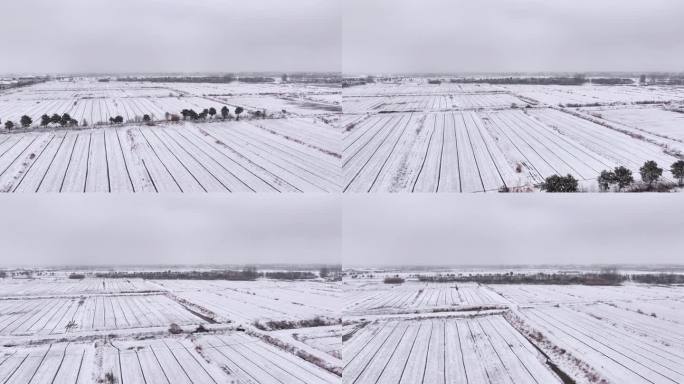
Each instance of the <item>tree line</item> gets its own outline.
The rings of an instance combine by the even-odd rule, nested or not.
[[[62,127],[76,127],[78,126],[87,127],[89,123],[85,119],[80,123],[67,113],[61,115],[56,113],[51,115],[43,114],[40,121],[40,126],[45,128],[52,124],[58,125]],[[209,118],[214,118],[218,113],[214,107],[204,109],[199,113],[191,109],[182,109],[181,114],[183,120],[203,120]],[[33,119],[27,115],[23,115],[20,119],[20,126],[23,128],[30,128],[33,123]],[[227,106],[223,106],[220,111],[220,117],[224,120],[232,120],[233,116]],[[118,124],[124,124],[124,119],[122,115],[109,117],[109,123],[113,125]],[[249,113],[251,116],[257,118],[266,118],[266,110],[257,110]],[[7,120],[3,125],[8,132],[18,127],[13,121]],[[142,115],[142,122],[148,124],[153,124],[153,117],[149,114]],[[237,106],[234,111],[236,120],[240,120],[240,115],[245,111],[243,107]],[[166,120],[171,121],[178,121],[181,119],[177,115],[166,113]],[[140,121],[138,116],[135,121]]]
[[[184,120],[190,119],[191,120],[203,120],[207,118],[207,117],[212,118],[217,115],[217,110],[213,107],[207,109],[203,109],[199,114],[193,109],[182,109],[181,114]],[[230,110],[227,106],[223,106],[220,111],[220,115],[222,119],[226,120],[231,120],[233,117],[230,112]],[[240,120],[240,114],[244,113],[244,108],[239,106],[235,108],[235,112],[236,120]],[[258,111],[260,117],[261,115],[261,111]]]
[[[541,272],[533,274],[519,273],[510,272],[506,273],[455,275],[457,274],[418,275],[418,280],[422,282],[474,282],[484,284],[531,284],[548,285],[552,284],[565,285],[618,285],[627,280],[628,277],[620,274],[613,270],[604,270],[604,271],[593,273],[545,273]]]
[[[455,83],[462,83],[469,84],[473,83],[478,84],[493,84],[512,85],[516,84],[525,85],[582,85],[588,82],[584,75],[577,75],[570,77],[511,77],[489,78],[463,78],[451,79],[450,82]]]
[[[247,267],[241,270],[232,270],[198,271],[194,270],[188,271],[173,271],[169,270],[161,271],[138,271],[116,272],[99,272],[94,275],[99,278],[120,278],[128,279],[137,278],[151,280],[219,280],[242,281],[253,281],[262,277],[271,279],[282,280],[304,280],[317,278],[317,275],[308,271],[272,271],[260,272],[254,267]]]
[[[616,167],[612,170],[603,170],[598,177],[597,180],[600,191],[607,191],[614,189],[621,191],[628,189],[635,191],[641,191],[666,190],[670,187],[661,183],[661,179],[664,171],[655,161],[650,160],[645,162],[639,170],[642,185],[635,185],[635,179],[631,170],[623,166]],[[541,185],[541,189],[548,192],[578,192],[578,180],[569,174],[565,176],[556,175],[548,176]],[[670,167],[670,171],[680,187],[684,184],[684,160],[677,160]]]
[[[567,273],[558,272],[550,273],[539,272],[534,274],[509,272],[505,273],[481,274],[454,274],[418,275],[418,281],[423,282],[456,283],[474,282],[484,284],[529,284],[550,285],[554,284],[561,285],[619,285],[628,281],[647,284],[663,284],[667,285],[678,284],[684,284],[684,274],[664,273],[622,274],[611,268],[607,268],[599,272]]]

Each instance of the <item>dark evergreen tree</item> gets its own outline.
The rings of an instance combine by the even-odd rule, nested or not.
[[[578,188],[578,182],[572,175],[568,174],[567,176],[554,175],[546,178],[545,182],[541,185],[541,189],[550,192],[558,193],[559,192],[577,192]]]
[[[640,174],[643,182],[647,183],[651,187],[654,183],[658,181],[662,175],[663,169],[659,167],[655,161],[650,160],[645,162],[643,166],[640,169]]]

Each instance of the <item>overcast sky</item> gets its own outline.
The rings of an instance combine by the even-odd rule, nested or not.
[[[205,263],[228,264],[277,263],[340,263],[341,230],[340,203],[333,195],[308,194],[304,196],[266,194],[262,195],[116,195],[80,195],[0,196],[0,265],[149,264],[192,264]]]
[[[341,66],[341,0],[115,0],[13,0],[0,2],[0,58],[0,73],[57,72],[99,72],[244,71],[339,71]]]
[[[410,195],[395,194],[364,196],[346,195],[343,204],[343,265],[474,265],[497,264],[579,264],[682,263],[682,229],[684,225],[684,201],[680,194],[595,194],[559,195],[537,194],[511,195],[468,195],[464,194]]]
[[[349,73],[408,72],[588,71],[684,71],[684,1],[678,0],[423,0],[344,0],[343,5],[343,71]]]

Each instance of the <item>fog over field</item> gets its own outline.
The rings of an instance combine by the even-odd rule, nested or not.
[[[339,71],[341,59],[341,13],[339,0],[297,0],[285,2],[274,0],[246,2],[211,0],[192,1],[188,0],[126,0],[118,1],[94,0],[66,0],[57,2],[46,0],[29,0],[18,2],[0,2],[0,13],[5,21],[0,26],[0,51],[5,52],[0,68],[0,73],[107,72],[127,72],[272,71]]]
[[[560,196],[538,195],[497,196],[443,195],[417,195],[345,196],[343,207],[343,265],[459,265],[534,264],[618,264],[634,263],[655,265],[681,262],[680,243],[673,240],[681,237],[681,229],[684,224],[684,208],[680,196],[646,195],[587,195]]]
[[[495,0],[471,1],[429,0],[425,1],[349,0],[343,4],[343,71],[347,73],[430,72],[633,71],[680,71],[684,63],[684,41],[673,37],[684,34],[681,16],[684,12],[684,3],[676,0],[611,0],[593,1]]]
[[[0,223],[1,265],[37,265],[170,264],[193,264],[204,263],[227,264],[286,263],[339,263],[340,223],[339,204],[334,197],[319,195],[303,197],[289,196],[285,197],[237,195],[230,200],[216,195],[166,196],[138,196],[71,195],[39,199],[18,196],[10,201],[4,198],[3,219]]]

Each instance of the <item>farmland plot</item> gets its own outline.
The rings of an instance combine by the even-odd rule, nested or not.
[[[173,292],[176,296],[196,304],[231,321],[246,324],[250,324],[255,321],[292,321],[309,320],[317,316],[333,318],[339,318],[341,293],[338,286],[331,284],[312,282],[275,282],[267,281],[247,282],[205,281],[157,281],[157,284]]]
[[[0,379],[5,383],[49,383],[72,384],[104,382],[106,375],[115,383],[164,383],[168,384],[201,383],[219,383],[236,382],[237,378],[223,371],[217,366],[206,361],[195,349],[193,343],[186,339],[170,338],[161,338],[156,340],[138,341],[117,341],[86,343],[58,343],[37,347],[17,347],[0,354]]]
[[[488,288],[470,283],[430,283],[408,282],[398,286],[383,287],[378,284],[367,289],[349,287],[345,289],[345,314],[351,314],[358,313],[358,314],[388,311],[395,309],[428,310],[439,308],[449,308],[491,306],[505,303],[504,299]]]
[[[41,279],[23,280],[19,279],[15,280],[5,279],[0,280],[0,297],[29,296],[72,296],[86,294],[107,294],[116,293],[147,292],[159,289],[158,288],[141,279],[100,279],[96,278],[80,279],[50,278],[39,278]]]
[[[501,285],[489,285],[490,288],[509,301],[522,305],[553,305],[562,303],[577,304],[607,301],[614,303],[622,303],[639,302],[643,303],[658,302],[665,300],[684,300],[684,291],[676,287],[657,286],[634,284],[626,284],[619,286],[594,286],[572,285],[546,285],[542,286],[528,285]]]
[[[486,93],[507,92],[507,90],[501,86],[485,84],[473,84],[443,83],[439,85],[426,84],[426,81],[410,81],[404,80],[391,83],[382,83],[370,84],[343,89],[343,97],[358,97],[377,96],[384,95],[389,96],[412,95],[441,94],[467,94]]]
[[[256,384],[311,383],[338,383],[341,375],[339,308],[340,291],[338,285],[314,281],[283,282],[274,280],[242,281],[152,281],[136,279],[99,279],[87,277],[81,280],[67,279],[67,273],[58,273],[31,279],[0,279],[0,322],[0,383],[7,383],[175,383],[252,383]],[[251,324],[252,319],[277,321],[286,328],[280,331],[261,330]],[[313,319],[330,320],[328,326],[306,327],[296,321]],[[245,321],[239,326],[228,321]],[[228,313],[230,318],[222,319],[220,315]]]
[[[38,347],[15,347],[3,348],[0,352],[0,382],[7,383],[26,384],[30,383],[85,384],[95,382],[94,372],[95,364],[95,350],[91,344],[83,343],[56,343]]]
[[[500,316],[487,316],[470,319],[441,318],[424,320],[378,321],[366,326],[345,343],[343,349],[344,367],[343,383],[557,383],[561,380],[545,365],[542,355]]]
[[[662,145],[684,154],[684,114],[653,107],[615,107],[613,108],[590,108],[584,109],[590,116],[598,118],[619,129],[627,131],[636,135],[641,135]]]
[[[620,310],[605,304],[578,307],[574,305],[554,307],[541,307],[519,310],[526,322],[558,346],[571,353],[597,369],[609,382],[624,383],[681,383],[684,379],[684,361],[682,343],[684,335],[684,327],[644,315]]]
[[[341,366],[342,328],[337,325],[332,326],[324,326],[273,331],[269,333],[270,336],[277,337],[286,342],[295,346],[303,349],[330,363],[335,366]]]
[[[217,383],[234,382],[237,378],[227,373],[214,364],[207,361],[196,349],[194,344],[188,340],[175,338],[163,338],[154,340],[142,341],[117,341],[104,345],[101,352],[102,360],[102,366],[98,368],[101,373],[97,377],[102,377],[109,372],[116,378],[116,382],[129,383]]]
[[[662,165],[672,164],[677,158],[664,153],[661,147],[559,111],[548,109],[535,109],[530,111],[458,111],[438,113],[399,113],[373,116],[345,129],[342,142],[343,190],[351,192],[389,191],[394,192],[473,192],[496,191],[502,188],[513,188],[540,184],[546,177],[556,174],[572,174],[576,179],[593,182],[601,171],[622,165],[636,173],[646,160],[653,160]],[[672,179],[667,171],[663,176]]]
[[[281,112],[289,116],[303,117],[304,116],[325,115],[333,113],[342,113],[342,107],[339,101],[339,95],[332,94],[329,99],[312,97],[307,98],[296,96],[279,96],[281,97],[259,95],[257,96],[221,96],[217,98],[230,106],[240,106],[248,110],[257,110],[262,109],[273,112]]]
[[[210,335],[199,338],[198,342],[205,356],[213,363],[226,369],[237,376],[241,383],[280,383],[284,384],[295,383],[303,384],[307,383],[339,383],[339,377],[325,370],[259,340],[241,333],[231,333],[224,335]]]
[[[331,327],[320,327],[302,330],[298,331],[293,337],[298,340],[310,346],[315,349],[322,351],[334,357],[340,358],[341,354],[341,349],[342,345],[340,328],[336,326]]]
[[[266,111],[269,115],[273,113],[279,114],[286,110],[285,115],[295,117],[333,114],[341,111],[339,89],[332,87],[318,87],[295,84],[280,85],[262,84],[194,84],[130,82],[98,82],[93,79],[80,79],[72,81],[52,81],[5,92],[0,94],[0,120],[5,121],[10,120],[18,123],[21,116],[27,115],[33,119],[34,125],[38,125],[43,114],[62,114],[67,113],[80,124],[86,123],[90,126],[109,123],[109,117],[122,116],[125,122],[139,122],[147,113],[154,121],[165,120],[167,114],[180,114],[181,109],[193,109],[199,112],[204,109],[215,108],[218,112],[224,106],[231,108],[231,112],[239,105],[247,111]]]
[[[315,124],[308,121],[262,120],[255,124],[244,122],[158,126],[132,126],[91,129],[0,134],[0,190],[7,192],[211,192],[276,192],[335,191],[339,189],[339,168],[334,129],[323,123]]]
[[[458,109],[501,108],[507,108],[514,104],[520,105],[525,103],[520,99],[507,93],[499,92],[491,92],[487,93],[466,93],[422,95],[404,95],[363,97],[343,96],[343,111],[348,114],[402,112],[417,112],[440,111]]]
[[[663,181],[674,180],[668,170],[684,150],[676,129],[675,113],[636,105],[646,103],[681,102],[684,98],[681,87],[593,86],[531,86],[445,83],[437,85],[420,81],[405,80],[392,83],[380,83],[351,87],[343,91],[343,117],[336,123],[342,132],[342,190],[346,192],[482,192],[504,190],[533,190],[551,175],[572,175],[584,190],[598,190],[596,179],[601,171],[623,165],[638,175],[638,169],[648,160],[656,161],[664,170]],[[637,110],[652,117],[641,120],[634,115],[625,115],[620,106]],[[600,105],[586,109],[573,108],[575,104],[579,106]],[[651,128],[642,127],[657,120]]]
[[[453,382],[486,383],[494,382],[529,383],[561,382],[561,376],[579,383],[678,383],[683,381],[684,346],[684,317],[680,308],[684,293],[683,287],[627,283],[616,286],[559,285],[421,283],[405,275],[407,281],[398,285],[383,284],[381,279],[352,279],[345,283],[343,342],[344,383],[416,382],[435,383]]]
[[[204,321],[164,295],[97,295],[68,298],[10,299],[0,300],[0,336],[19,335],[51,335],[75,332],[81,333],[90,331],[132,329],[133,328],[168,327],[170,323],[185,324],[198,324]]]
[[[592,85],[575,86],[555,85],[546,86],[528,85],[506,85],[501,87],[517,95],[521,95],[548,105],[571,104],[613,104],[617,103],[624,104],[633,104],[639,102],[650,102],[655,101],[660,102],[684,100],[684,93],[682,87],[669,86],[614,86]]]

